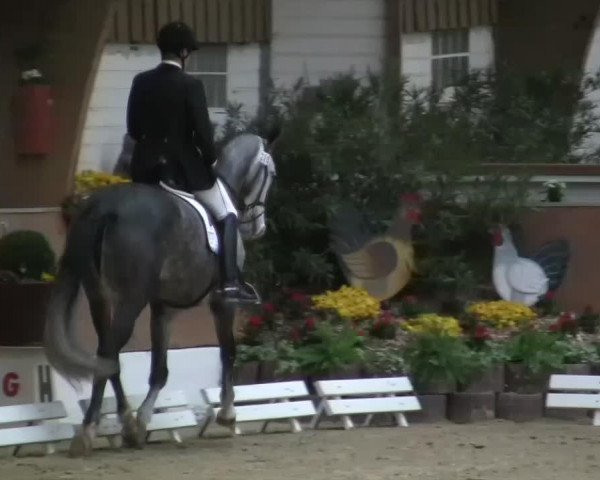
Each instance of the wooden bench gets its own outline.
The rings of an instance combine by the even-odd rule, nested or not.
[[[198,423],[183,391],[173,391],[171,392],[161,392],[157,399],[152,417],[147,427],[148,437],[154,432],[167,430],[172,440],[178,443],[182,442],[178,429],[190,427],[197,427]],[[110,444],[114,447],[116,438],[121,434],[122,426],[117,415],[117,403],[115,397],[104,397],[100,411],[101,419],[95,434],[100,437],[107,437]],[[136,411],[145,399],[145,395],[127,396],[131,409]],[[80,408],[85,413],[89,407],[90,399],[79,400]]]
[[[560,392],[548,392],[546,399],[546,408],[552,408],[579,409],[594,410],[593,423],[594,426],[600,426],[600,376],[584,375],[552,375],[550,379],[549,390],[559,390]]]
[[[263,422],[261,432],[265,432],[270,421],[277,420],[289,420],[293,433],[303,431],[298,418],[315,416],[316,410],[311,400],[290,400],[296,398],[308,397],[309,393],[304,382],[299,381],[234,386],[236,418],[236,423],[255,422]],[[220,399],[221,387],[202,389],[202,395],[208,406],[207,416],[202,426],[200,435],[204,434],[209,425],[214,422],[220,409]],[[241,434],[241,429],[236,425],[234,434]]]
[[[17,455],[22,446],[34,444],[44,444],[48,455],[54,453],[53,443],[72,439],[75,432],[74,426],[68,423],[48,422],[54,420],[65,419],[67,415],[63,402],[57,401],[49,403],[28,404],[0,407],[0,447],[15,447],[13,454]]]
[[[390,378],[353,379],[349,380],[327,380],[315,382],[315,388],[320,399],[320,403],[311,426],[316,429],[324,415],[332,417],[341,417],[345,429],[352,429],[354,425],[350,416],[358,414],[368,414],[363,426],[369,426],[375,413],[387,413],[392,414],[397,425],[407,427],[408,425],[404,412],[417,411],[421,409],[420,403],[414,393],[410,380],[406,377]]]

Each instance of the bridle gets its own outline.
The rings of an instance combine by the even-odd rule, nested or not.
[[[276,177],[274,165],[271,155],[262,148],[254,161],[248,168],[248,173],[257,162],[259,165],[254,175],[250,178],[246,178],[243,184],[239,195],[228,185],[224,182],[230,192],[231,198],[236,208],[240,214],[239,224],[247,224],[252,223],[265,215],[266,211],[266,206],[265,201],[266,195],[266,191],[270,184],[269,180]],[[255,213],[258,208],[258,213]]]

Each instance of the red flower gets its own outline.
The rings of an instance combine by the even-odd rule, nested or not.
[[[303,304],[307,303],[308,299],[308,298],[305,294],[298,292],[293,292],[290,297],[291,301],[292,301]]]
[[[250,318],[248,322],[251,327],[255,328],[259,328],[263,326],[264,322],[264,321],[263,317],[257,315],[250,317]]]
[[[410,203],[417,204],[422,202],[422,196],[417,192],[414,192],[410,193],[405,193],[401,195],[401,202],[404,203]]]
[[[548,301],[552,301],[554,300],[556,296],[556,292],[554,291],[548,291],[545,296],[545,299]]]
[[[481,341],[485,341],[490,339],[491,337],[489,330],[484,326],[482,325],[478,325],[475,330],[474,337],[476,340]]]
[[[362,331],[357,332],[357,335],[362,337],[366,335],[365,331],[361,330]]]
[[[390,311],[384,311],[380,316],[380,318],[378,322],[376,322],[376,325],[379,324],[386,326],[391,325],[394,319],[394,314]]]
[[[276,313],[277,309],[275,305],[272,303],[267,303],[263,305],[263,309],[265,313],[269,314],[273,314]]]
[[[301,340],[302,336],[300,331],[298,328],[294,328],[291,333],[291,340],[294,342],[298,342]]]
[[[553,324],[549,326],[549,331],[555,333],[559,331],[559,325],[556,323]]]
[[[418,301],[416,296],[412,295],[407,295],[409,296],[404,297],[404,302],[409,305],[415,305],[417,302]]]
[[[420,209],[416,208],[408,208],[406,212],[406,218],[410,223],[418,225],[422,224],[422,213]]]
[[[315,318],[311,317],[310,317],[305,320],[305,326],[307,330],[314,330],[316,327],[316,322]]]

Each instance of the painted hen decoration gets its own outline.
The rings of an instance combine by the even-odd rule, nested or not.
[[[396,214],[388,231],[382,235],[374,235],[368,225],[367,218],[352,206],[345,205],[339,209],[330,223],[331,239],[332,248],[338,258],[346,279],[352,286],[365,288],[372,296],[380,300],[386,300],[392,297],[405,287],[415,270],[414,255],[411,235],[412,225],[421,223],[420,198],[417,194],[407,194],[402,197],[403,201],[402,207]]]
[[[570,254],[569,243],[565,240],[558,240],[546,243],[537,254],[529,258],[520,257],[514,244],[509,229],[504,226],[499,226],[493,233],[494,249],[493,272],[493,283],[498,294],[502,299],[516,302],[531,306],[535,304],[549,292],[554,292],[561,284],[566,273]]]

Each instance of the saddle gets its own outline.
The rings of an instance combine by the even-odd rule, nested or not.
[[[187,192],[170,187],[161,181],[159,184],[161,188],[191,205],[201,218],[207,236],[209,247],[213,253],[218,254],[219,252],[219,238],[212,219],[205,207],[195,199],[193,195]]]

